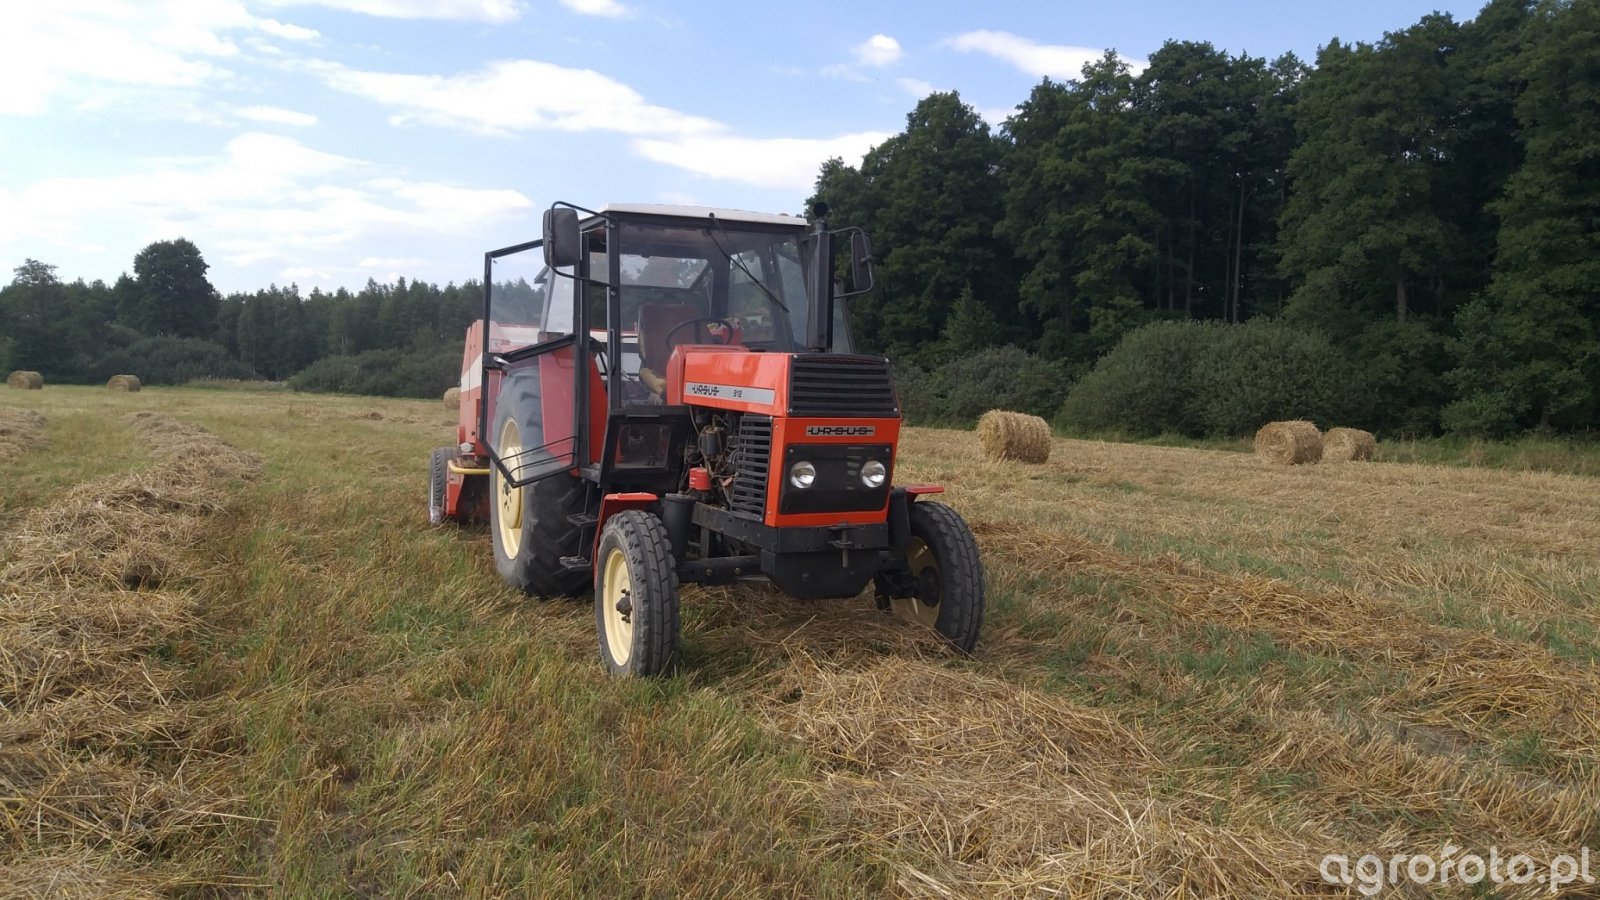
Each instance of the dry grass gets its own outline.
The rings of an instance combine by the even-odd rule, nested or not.
[[[25,410],[0,408],[0,464],[5,464],[44,445],[44,432],[47,420],[43,414],[33,410]]]
[[[206,432],[152,412],[131,416],[134,429],[155,448],[160,463],[145,473],[83,484],[49,507],[35,509],[6,536],[0,579],[0,704],[7,713],[0,727],[5,763],[0,769],[4,816],[0,826],[0,857],[9,874],[5,891],[28,896],[96,896],[149,893],[179,884],[218,884],[200,860],[162,860],[158,848],[218,822],[236,800],[190,783],[184,765],[195,755],[214,751],[220,721],[199,717],[192,697],[185,696],[183,669],[155,658],[156,651],[192,631],[207,564],[193,550],[208,521],[225,509],[230,482],[259,471],[259,460],[234,450]]]
[[[1048,460],[1051,447],[1051,431],[1045,420],[1037,416],[1000,410],[991,410],[980,417],[977,428],[980,444],[986,457],[993,460],[1013,460],[1029,463],[1042,463]]]
[[[1315,424],[1307,421],[1270,422],[1259,429],[1254,440],[1254,449],[1257,456],[1270,462],[1281,465],[1298,465],[1318,462],[1323,456],[1322,436]]]
[[[879,615],[868,598],[805,605],[750,587],[685,590],[683,672],[663,682],[614,684],[599,674],[588,604],[531,604],[498,586],[482,533],[426,529],[419,500],[425,454],[454,428],[435,403],[171,390],[140,397],[263,455],[269,476],[219,504],[163,490],[163,514],[129,524],[175,550],[141,556],[52,543],[23,580],[83,628],[58,674],[40,653],[17,653],[15,680],[40,698],[30,733],[80,735],[57,766],[45,838],[5,848],[20,865],[89,895],[262,884],[284,894],[439,895],[1299,897],[1340,893],[1317,878],[1321,854],[1438,852],[1444,844],[1526,853],[1542,861],[1600,840],[1600,721],[1592,701],[1600,687],[1600,481],[1583,477],[1402,465],[1267,467],[1245,454],[1065,441],[1038,467],[983,459],[978,434],[907,429],[898,479],[939,482],[977,531],[990,585],[990,623],[974,659],[947,652],[932,635]],[[151,500],[123,479],[64,494],[66,505],[109,498],[109,510],[34,511],[19,521],[14,538],[42,515],[111,542],[93,518],[129,507],[148,515]],[[215,448],[187,459],[207,481],[238,464]],[[154,848],[137,842],[110,808],[173,838]],[[192,439],[166,419],[136,425],[149,441]],[[210,523],[203,535],[161,529],[171,516]],[[41,639],[7,632],[0,648]]]

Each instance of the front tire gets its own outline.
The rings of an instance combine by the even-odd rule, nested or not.
[[[520,487],[511,487],[499,465],[491,465],[490,530],[497,570],[508,583],[529,595],[547,598],[579,596],[588,583],[588,572],[564,569],[561,557],[581,555],[579,528],[568,517],[584,513],[588,498],[588,483],[564,471]],[[539,408],[536,381],[511,377],[502,388],[497,405],[494,448],[502,460],[542,445],[542,431],[532,412]]]
[[[668,535],[658,516],[639,510],[625,510],[606,520],[595,565],[595,611],[601,661],[610,675],[621,677],[648,677],[667,671],[678,647],[680,633],[678,583]]]
[[[897,616],[934,628],[959,650],[969,653],[974,649],[981,629],[986,599],[984,574],[975,539],[969,527],[954,509],[936,502],[918,501],[910,506],[911,541],[906,550],[907,564],[916,587],[912,596],[890,598],[890,607]]]

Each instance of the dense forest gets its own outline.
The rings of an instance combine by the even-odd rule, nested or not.
[[[1112,52],[1066,83],[1045,79],[996,130],[955,93],[936,93],[916,104],[903,129],[852,167],[837,159],[822,166],[813,199],[828,202],[834,223],[864,226],[876,241],[877,287],[850,308],[857,343],[895,358],[908,415],[923,421],[967,421],[992,404],[1032,410],[1075,430],[1138,433],[1239,434],[1268,418],[1302,416],[1395,434],[1581,432],[1600,428],[1600,1],[1492,0],[1469,22],[1436,13],[1373,44],[1329,41],[1314,61],[1230,55],[1206,43],[1168,41],[1137,74]],[[182,239],[149,245],[114,285],[57,282],[51,266],[28,259],[0,295],[0,369],[32,368],[57,381],[97,380],[114,371],[135,370],[158,382],[202,376],[287,378],[304,388],[431,396],[455,379],[463,330],[480,305],[479,286],[406,282],[303,296],[293,286],[218,297],[195,245]]]
[[[1587,430],[1600,426],[1600,2],[1493,0],[1469,23],[1435,14],[1372,45],[1331,40],[1311,67],[1290,55],[1271,60],[1225,53],[1205,43],[1168,41],[1137,76],[1111,53],[1066,84],[1044,80],[996,132],[955,94],[934,94],[917,105],[903,129],[852,167],[834,159],[822,169],[814,199],[827,201],[836,220],[865,226],[876,240],[879,291],[856,302],[854,318],[860,340],[926,372],[903,369],[925,414],[961,419],[996,396],[1050,415],[1074,383],[1062,424],[1134,432],[1223,433],[1277,414],[1339,419],[1391,433],[1505,433],[1526,429]],[[974,364],[973,353],[1004,344],[1032,355],[987,353],[993,365]],[[1243,395],[1229,416],[1206,413],[1229,394]]]

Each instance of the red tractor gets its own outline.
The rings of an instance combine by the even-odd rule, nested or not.
[[[977,642],[985,605],[984,575],[972,531],[952,508],[925,498],[943,488],[893,483],[901,414],[887,359],[853,353],[834,267],[834,239],[848,239],[855,294],[871,285],[870,243],[860,229],[829,230],[819,204],[814,227],[796,217],[680,206],[614,205],[597,212],[559,202],[545,213],[543,239],[486,253],[484,316],[468,330],[462,373],[458,446],[436,449],[431,460],[430,520],[488,520],[497,569],[510,584],[533,596],[571,596],[593,588],[601,660],[613,675],[654,675],[669,667],[679,642],[678,585],[764,580],[799,599],[852,598],[873,582],[880,606],[933,628],[965,652]]]

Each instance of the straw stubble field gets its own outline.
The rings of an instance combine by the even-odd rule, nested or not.
[[[1246,454],[1057,440],[1046,465],[984,461],[975,434],[909,430],[898,477],[939,482],[976,530],[989,574],[991,614],[976,658],[963,659],[858,601],[802,605],[754,588],[685,591],[683,672],[662,682],[614,684],[600,675],[587,605],[530,603],[498,585],[483,534],[424,526],[422,475],[428,450],[449,440],[451,413],[437,403],[153,388],[134,395],[58,387],[4,398],[7,411],[29,409],[0,493],[3,697],[11,717],[0,750],[0,867],[16,873],[0,894],[227,894],[258,889],[294,895],[785,896],[1296,896],[1340,893],[1317,875],[1324,853],[1437,853],[1447,844],[1548,858],[1598,841],[1600,481],[1571,476],[1379,463],[1272,468]]]

